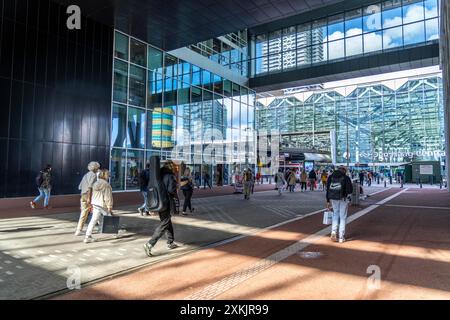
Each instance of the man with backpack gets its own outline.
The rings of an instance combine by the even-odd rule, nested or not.
[[[51,189],[52,188],[51,181],[52,180],[51,173],[52,167],[51,165],[47,165],[44,169],[40,171],[40,172],[36,178],[36,185],[39,191],[39,196],[38,196],[32,201],[30,203],[31,208],[34,209],[36,208],[36,203],[41,200],[40,199],[44,198],[44,209],[49,209],[49,204]]]
[[[338,241],[337,235],[338,227],[339,224],[339,243],[345,242],[345,231],[348,205],[349,201],[347,199],[349,195],[353,192],[352,180],[346,174],[347,169],[343,166],[341,166],[331,174],[327,181],[326,196],[328,210],[332,206],[333,213],[332,224],[331,241]]]
[[[150,165],[151,164],[147,163],[145,169],[141,171],[139,179],[140,186],[140,190],[143,196],[144,200],[144,202],[142,206],[138,208],[138,211],[142,217],[143,216],[145,211],[145,215],[149,215],[148,204],[147,206],[148,200],[148,187],[150,175],[149,171],[150,169]]]
[[[173,162],[168,160],[160,171],[161,178],[160,191],[161,210],[159,211],[160,223],[154,232],[152,238],[144,245],[144,249],[148,257],[153,256],[151,251],[163,234],[167,232],[167,245],[168,249],[174,249],[178,247],[174,242],[174,232],[171,217],[171,209],[173,206],[173,199],[176,195],[177,191],[177,182],[174,173],[174,166]]]

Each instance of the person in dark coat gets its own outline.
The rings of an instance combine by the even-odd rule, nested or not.
[[[163,192],[166,192],[166,196],[162,196],[162,201],[164,201],[164,210],[159,212],[160,222],[158,226],[155,230],[151,239],[144,245],[144,249],[146,253],[149,257],[153,256],[151,252],[152,248],[156,245],[157,242],[162,236],[165,232],[167,235],[167,245],[168,249],[173,249],[178,247],[174,242],[174,231],[171,219],[171,209],[174,205],[174,198],[177,192],[177,183],[176,178],[174,174],[174,165],[172,161],[167,161],[161,169],[161,177],[163,184],[164,188]]]

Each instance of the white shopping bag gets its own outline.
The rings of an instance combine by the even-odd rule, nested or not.
[[[324,211],[323,219],[323,223],[324,225],[328,225],[332,224],[332,220],[333,212],[329,210],[325,210],[327,211]]]

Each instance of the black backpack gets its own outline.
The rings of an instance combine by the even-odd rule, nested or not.
[[[148,187],[148,194],[147,201],[148,209],[153,212],[160,212],[169,210],[170,202],[169,203],[168,193],[161,177],[160,160],[159,156],[152,156],[150,160],[149,178]]]
[[[40,171],[39,173],[36,177],[35,179],[37,187],[41,187],[41,184],[42,186],[44,180],[43,175],[42,171],[41,173]]]
[[[345,176],[343,175],[336,175],[332,174],[330,178],[330,183],[328,191],[328,198],[334,200],[342,200],[344,197],[345,180]]]

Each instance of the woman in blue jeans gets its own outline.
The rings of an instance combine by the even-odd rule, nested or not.
[[[43,197],[44,199],[44,209],[48,209],[49,208],[49,204],[51,189],[51,172],[52,168],[51,165],[47,165],[39,174],[36,178],[36,182],[39,192],[39,196],[38,196],[32,201],[30,203],[31,208],[35,209],[36,207],[36,203],[40,201]]]

